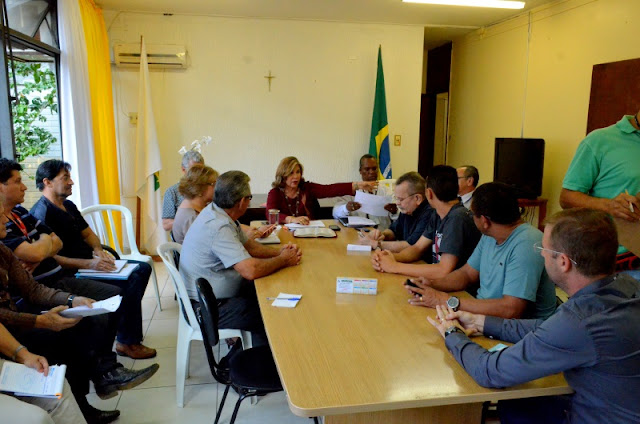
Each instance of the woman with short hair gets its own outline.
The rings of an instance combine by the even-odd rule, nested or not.
[[[200,212],[205,207],[213,200],[215,184],[219,175],[217,171],[210,167],[202,164],[193,164],[181,179],[178,186],[179,192],[184,198],[177,210],[174,221],[172,231],[173,239],[178,243],[182,243],[189,228]]]

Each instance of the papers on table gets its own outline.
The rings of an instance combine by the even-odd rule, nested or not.
[[[347,251],[366,252],[370,252],[373,248],[369,245],[347,244]]]
[[[107,273],[118,273],[126,266],[127,262],[127,260],[115,260],[115,265],[116,269],[114,271],[110,271]],[[104,271],[100,271],[92,269],[79,269],[78,272],[79,273],[85,274],[90,273],[92,274],[97,273],[105,273]]]
[[[100,301],[92,303],[92,308],[85,306],[80,306],[64,310],[60,312],[60,315],[69,318],[78,317],[82,317],[105,314],[106,313],[115,312],[119,307],[122,299],[122,295],[117,295],[110,298]]]
[[[325,225],[322,221],[318,220],[311,220],[309,224],[305,225],[294,223],[285,224],[286,227],[290,229],[309,228],[323,228],[326,226]]]
[[[296,294],[280,293],[275,299],[272,304],[272,306],[279,307],[290,308],[294,308],[300,300],[302,296],[301,294]]]
[[[255,240],[262,244],[278,244],[281,242],[275,231],[268,236],[263,238],[259,238]]]
[[[83,272],[86,270],[79,270],[75,275],[76,278],[104,279],[111,279],[124,280],[128,279],[131,274],[138,266],[138,264],[132,263],[126,263],[119,272],[105,272],[101,271],[89,270],[92,272]]]
[[[387,216],[388,212],[384,208],[385,205],[392,202],[391,196],[385,196],[375,195],[361,191],[357,191],[355,197],[354,201],[361,204],[361,208],[357,211],[367,214],[375,216]]]
[[[373,226],[377,225],[376,222],[370,219],[364,217],[354,216],[348,216],[348,221],[347,226],[350,227],[360,227]]]
[[[0,376],[0,391],[11,392],[18,396],[42,397],[49,398],[56,398],[60,399],[62,396],[64,381],[66,370],[66,365],[54,365],[49,367],[49,373],[46,377],[41,373],[22,364],[6,361],[3,366]]]

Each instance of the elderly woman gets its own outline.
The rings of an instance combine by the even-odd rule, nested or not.
[[[296,157],[286,157],[280,163],[276,171],[275,180],[272,184],[272,188],[268,194],[266,212],[272,209],[280,209],[279,223],[296,223],[305,225],[318,216],[320,207],[317,199],[348,195],[353,195],[357,189],[371,191],[377,186],[377,181],[369,182],[338,183],[327,185],[323,185],[305,181],[303,177],[303,167]]]
[[[219,174],[211,167],[201,164],[194,164],[189,168],[181,179],[178,185],[179,192],[184,198],[178,208],[174,219],[172,231],[174,240],[178,243],[182,243],[187,231],[202,209],[208,205],[213,199],[215,185]]]

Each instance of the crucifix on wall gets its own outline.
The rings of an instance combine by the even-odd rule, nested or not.
[[[264,76],[264,78],[268,79],[268,84],[269,92],[271,92],[271,87],[272,79],[276,77],[272,75],[270,69],[269,72],[268,76]]]

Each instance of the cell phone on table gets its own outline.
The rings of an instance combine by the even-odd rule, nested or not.
[[[329,229],[330,229],[334,231],[339,231],[342,229],[337,225],[329,225]]]
[[[407,279],[404,284],[413,288],[419,288],[418,286],[409,279]],[[412,291],[414,294],[419,296],[419,293],[414,292]]]

